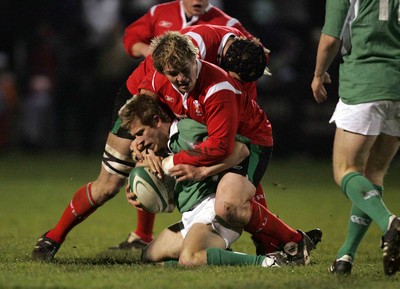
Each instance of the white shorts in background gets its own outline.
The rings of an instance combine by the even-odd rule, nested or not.
[[[400,101],[397,102],[393,101],[380,101],[351,105],[343,103],[341,99],[340,99],[330,120],[329,123],[335,123],[337,127],[347,131],[371,136],[378,135],[382,133],[392,136],[400,136]]]
[[[214,202],[215,204],[215,195],[210,195],[198,204],[193,210],[183,213],[182,216],[181,222],[183,226],[180,231],[183,237],[185,237],[192,225],[196,223],[211,224],[214,230],[225,240],[226,248],[227,248],[235,241],[239,238],[242,232],[234,231],[236,230],[229,229],[221,225],[215,217]]]

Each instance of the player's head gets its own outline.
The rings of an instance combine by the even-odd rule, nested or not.
[[[128,130],[129,132],[134,138],[140,150],[151,149],[157,154],[163,152],[166,147],[169,136],[169,128],[174,117],[170,109],[160,102],[159,99],[146,95],[140,94],[132,97],[119,111],[119,116],[122,122],[122,127]]]
[[[226,50],[221,60],[221,67],[227,71],[236,73],[240,78],[244,82],[248,82],[255,81],[263,75],[266,68],[267,61],[265,49],[257,39],[249,40],[251,39],[240,38],[236,37],[229,45]]]
[[[159,72],[165,75],[172,84],[182,93],[190,92],[195,87],[197,71],[196,59],[197,59],[199,50],[193,43],[187,35],[184,35],[178,32],[166,32],[164,35],[154,38],[151,44],[152,56],[154,64],[154,68]]]
[[[198,16],[203,14],[205,13],[205,9],[207,8],[209,4],[209,0],[182,0],[186,16],[190,17],[194,16]]]

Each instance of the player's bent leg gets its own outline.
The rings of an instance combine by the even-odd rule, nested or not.
[[[241,175],[233,173],[226,173],[221,179],[218,185],[215,200],[215,214],[221,219],[230,227],[235,228],[243,228],[249,221],[251,217],[251,210],[250,201],[253,197],[255,193],[255,187],[247,178]]]
[[[109,133],[103,154],[101,170],[96,180],[92,184],[91,191],[92,197],[97,206],[100,206],[120,192],[121,188],[123,187],[130,172],[135,167],[135,163],[132,159],[130,153],[130,148],[131,140],[119,137],[111,133]]]
[[[210,225],[199,223],[195,223],[190,229],[184,240],[179,261],[181,265],[188,266],[211,265],[224,265],[249,266],[249,265],[265,267],[279,267],[288,263],[285,254],[279,252],[262,256],[251,255],[225,250],[225,248],[233,243],[240,235],[240,233],[216,225],[217,223]]]
[[[111,174],[102,167],[100,173],[98,177],[92,184],[92,196],[94,201],[100,206],[118,194],[123,187],[126,181],[126,179],[116,175]]]
[[[161,262],[166,260],[173,259],[178,260],[184,238],[183,237],[180,231],[182,226],[180,222],[172,225],[165,229],[151,242],[144,248],[142,252],[141,259],[144,262]]]
[[[207,255],[206,248],[217,248],[226,249],[226,243],[224,239],[214,230],[211,224],[195,223],[189,230],[182,244],[182,247],[179,259],[179,264],[185,266],[192,266],[207,265]]]
[[[124,185],[131,170],[136,166],[130,154],[130,148],[131,140],[119,137],[109,132],[103,155],[101,171],[97,179],[93,183],[93,197],[98,204],[102,205],[108,200],[114,197],[121,189]]]
[[[110,134],[106,146],[103,158],[103,164],[100,174],[96,180],[85,185],[78,189],[75,193],[55,227],[41,236],[32,252],[32,258],[49,261],[53,259],[67,235],[72,229],[93,213],[96,209],[118,193],[124,184],[125,180],[124,174],[129,174],[130,169],[134,167],[133,161],[128,161],[129,156],[124,156],[115,149],[111,147],[110,143],[114,144],[120,150],[125,152],[129,150],[129,141],[117,137]]]
[[[131,140],[129,139],[122,138],[110,133],[107,142],[108,146],[105,151],[103,158],[103,167],[113,174],[117,174],[124,177],[128,176],[130,171],[134,166],[130,153],[131,153],[130,148]],[[138,211],[137,226],[135,230],[129,233],[126,239],[115,246],[111,246],[110,249],[134,250],[137,249],[141,250],[151,241],[155,218],[155,214],[144,211]]]

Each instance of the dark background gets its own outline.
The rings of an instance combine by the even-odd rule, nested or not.
[[[150,6],[164,1],[134,0],[29,0],[1,0],[0,5],[0,155],[12,150],[23,150],[28,152],[65,151],[83,154],[101,154],[110,125],[113,99],[117,92],[139,61],[128,57],[122,47],[123,28],[145,13]],[[330,97],[327,103],[318,105],[313,99],[310,86],[313,75],[316,51],[321,28],[323,24],[325,1],[319,0],[228,0],[222,1],[209,1],[236,18],[271,51],[270,68],[272,77],[263,76],[259,82],[258,101],[265,110],[272,124],[275,142],[274,155],[279,157],[298,156],[325,157],[331,154],[334,125],[327,124],[337,101],[337,60],[330,70],[334,83],[328,87]]]

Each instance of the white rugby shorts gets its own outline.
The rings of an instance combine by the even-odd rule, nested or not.
[[[386,100],[352,105],[346,104],[340,99],[339,99],[334,112],[329,122],[330,123],[335,123],[338,128],[363,135],[367,135],[371,136],[378,135],[382,133],[392,136],[400,137],[400,101],[396,102]]]
[[[224,240],[227,248],[235,241],[239,238],[242,232],[234,231],[236,230],[229,229],[220,224],[215,217],[216,216],[214,208],[215,199],[215,195],[213,194],[204,199],[190,211],[183,213],[181,221],[183,226],[180,231],[183,237],[185,237],[192,225],[196,223],[211,224],[213,228]]]

